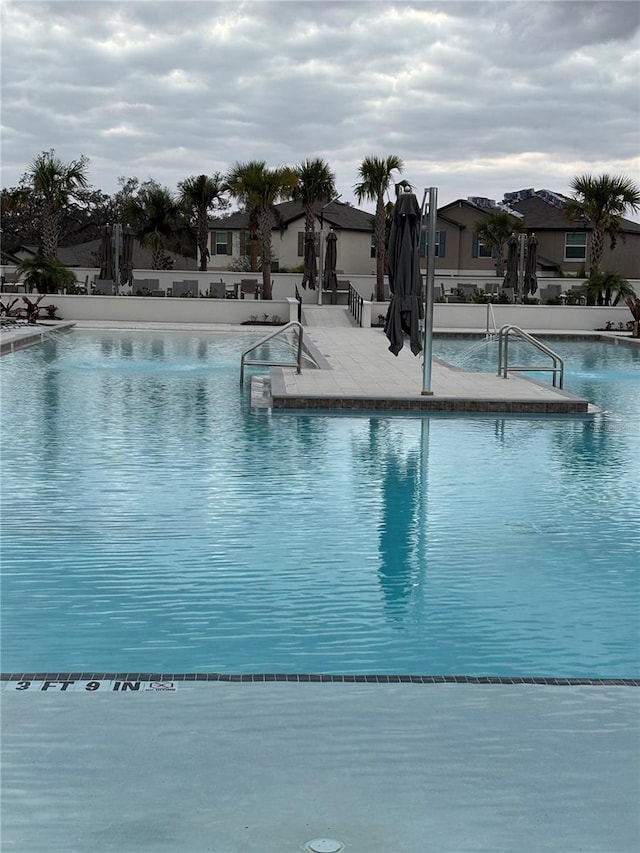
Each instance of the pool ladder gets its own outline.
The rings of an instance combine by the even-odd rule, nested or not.
[[[240,386],[243,387],[245,365],[274,366],[290,367],[294,366],[298,367],[296,373],[301,374],[303,334],[303,327],[301,323],[297,321],[291,321],[273,332],[267,335],[251,346],[242,352],[240,374]],[[268,341],[286,332],[290,329],[295,327],[298,331],[296,354],[296,362],[269,359],[252,359],[246,358],[249,354]]]
[[[553,376],[553,386],[563,389],[564,363],[560,356],[536,338],[519,327],[511,324],[502,326],[498,332],[498,377],[507,378],[508,372],[551,372]],[[552,366],[541,367],[508,365],[508,342],[511,334],[531,344],[537,349],[552,359]]]

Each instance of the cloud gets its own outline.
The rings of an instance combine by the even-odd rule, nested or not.
[[[613,171],[638,179],[639,54],[637,6],[626,2],[408,2],[123,2],[9,2],[2,9],[2,186],[15,185],[32,159],[52,147],[63,160],[89,156],[91,183],[107,192],[116,191],[118,176],[152,177],[172,187],[189,174],[227,170],[236,160],[265,159],[270,165],[293,164],[312,156],[323,156],[334,169],[344,200],[352,200],[359,162],[369,154],[398,154],[406,163],[405,175],[416,187],[438,185],[441,204],[470,194],[501,198],[504,192],[527,186],[565,191],[577,171]]]

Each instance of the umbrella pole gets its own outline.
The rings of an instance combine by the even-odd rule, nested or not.
[[[516,298],[516,301],[521,304],[523,303],[525,294],[524,290],[525,286],[525,242],[526,236],[523,234],[519,234],[519,254],[518,277],[518,290]]]
[[[322,212],[321,213],[321,218],[320,237],[319,244],[320,248],[319,267],[318,297],[317,303],[320,307],[322,304],[323,279],[324,273],[324,230]]]
[[[428,189],[427,248],[427,267],[426,274],[424,343],[423,352],[424,356],[423,363],[423,380],[422,395],[432,395],[431,382],[433,338],[433,317],[435,270],[435,255],[437,208],[437,188],[432,187]]]
[[[121,226],[117,223],[114,227],[115,255],[114,284],[115,282],[115,294],[119,295],[120,272],[119,268],[120,264],[120,247]]]

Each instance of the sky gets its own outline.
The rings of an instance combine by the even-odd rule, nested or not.
[[[120,177],[152,178],[173,190],[188,175],[226,173],[236,162],[261,159],[269,166],[293,165],[320,156],[331,165],[342,201],[357,204],[353,189],[363,157],[397,155],[404,163],[403,175],[421,199],[426,187],[437,187],[438,206],[473,195],[501,200],[504,193],[530,187],[570,194],[570,180],[578,174],[611,172],[640,181],[640,4],[633,2],[532,2],[358,2],[322,0],[263,2],[192,2],[188,0],[41,2],[6,0],[1,6],[1,186],[14,187],[37,154],[52,148],[65,163],[86,155],[90,185],[110,194],[118,190]]]

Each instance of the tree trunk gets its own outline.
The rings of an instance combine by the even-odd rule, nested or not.
[[[604,246],[604,234],[601,228],[595,226],[591,233],[590,249],[589,256],[589,273],[590,277],[595,275],[600,272],[600,266],[602,258]]]
[[[380,196],[377,203],[375,217],[374,236],[376,248],[376,301],[380,302],[384,302],[384,280],[386,268],[385,235],[385,216],[384,197]]]
[[[313,205],[306,205],[305,214],[305,230],[310,232],[315,233],[315,218]]]
[[[59,216],[56,210],[54,210],[51,204],[45,202],[42,211],[41,248],[42,254],[52,260],[57,260],[57,249],[59,233]]]
[[[259,238],[257,233],[250,232],[249,243],[250,272],[258,272],[258,258],[260,245],[259,242]]]
[[[163,269],[164,261],[164,248],[161,241],[154,241],[152,248],[152,269],[157,270]]]
[[[272,247],[271,242],[273,222],[271,211],[267,209],[264,209],[259,212],[258,229],[261,252],[263,285],[262,290],[262,298],[266,300],[272,300],[271,277],[271,265]]]
[[[208,242],[209,234],[206,213],[205,216],[200,215],[198,225],[198,245],[200,253],[200,259],[199,270],[202,272],[207,272],[207,261],[209,256],[208,247]]]

